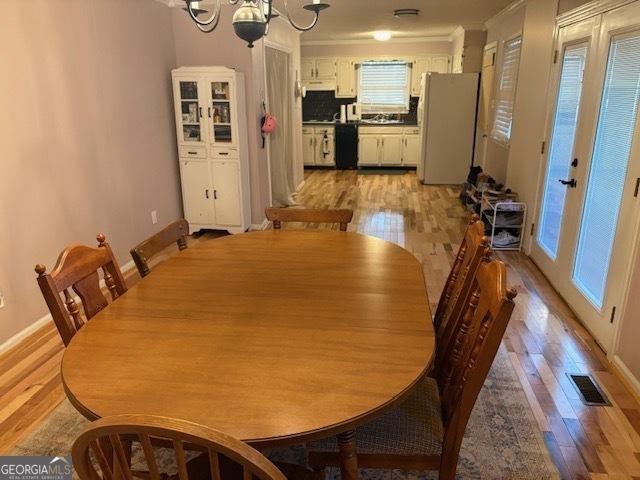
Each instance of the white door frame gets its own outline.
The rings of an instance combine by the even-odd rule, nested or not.
[[[640,214],[636,214],[632,231],[634,241],[627,268],[622,277],[623,290],[620,296],[620,303],[612,333],[612,340],[610,345],[604,345],[607,357],[612,361],[616,361],[620,342],[621,326],[626,319],[629,308],[632,301],[630,289],[634,266],[640,261],[640,245],[638,241],[640,234]],[[560,30],[572,24],[584,21],[620,7],[639,1],[640,0],[595,0],[557,17],[553,40],[554,50],[558,44]],[[543,139],[546,143],[547,149],[540,163],[538,174],[538,186],[536,199],[532,210],[536,224],[536,230],[530,244],[529,257],[538,233],[540,212],[542,207],[542,198],[544,191],[549,150],[557,98],[555,95],[548,98],[547,113],[545,123],[545,134]],[[551,92],[557,92],[559,77],[559,67],[551,75],[549,86]],[[635,155],[640,148],[640,142],[633,142],[631,156]],[[576,313],[576,317],[585,328],[590,331],[588,327]],[[638,126],[640,122],[640,114],[636,122],[636,137],[638,134]],[[601,106],[598,101],[598,111]],[[593,152],[589,151],[590,158]],[[591,151],[593,145],[589,145]]]

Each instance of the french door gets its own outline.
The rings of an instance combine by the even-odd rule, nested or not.
[[[638,187],[640,183],[640,133],[638,123],[638,106],[640,98],[640,2],[636,2],[584,21],[562,28],[558,35],[557,64],[552,81],[555,98],[549,115],[548,150],[545,175],[541,191],[541,203],[535,238],[531,254],[540,268],[605,350],[612,346],[617,309],[621,308],[638,222]]]

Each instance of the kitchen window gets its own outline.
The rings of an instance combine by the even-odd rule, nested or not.
[[[503,50],[500,79],[495,96],[494,103],[495,107],[494,114],[494,120],[491,135],[494,140],[505,145],[509,143],[511,137],[514,105],[522,40],[520,35],[505,42]]]
[[[409,66],[406,62],[394,61],[367,61],[360,64],[359,75],[358,101],[362,108],[362,113],[368,114],[387,113],[408,113],[409,109],[410,81],[410,73]]]

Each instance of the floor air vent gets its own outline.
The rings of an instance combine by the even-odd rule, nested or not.
[[[579,393],[582,401],[585,405],[594,406],[610,406],[611,404],[605,395],[595,381],[590,375],[578,374],[567,374]]]

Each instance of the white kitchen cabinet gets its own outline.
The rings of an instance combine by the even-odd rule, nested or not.
[[[303,85],[309,90],[336,90],[336,57],[306,57],[301,60],[302,77]]]
[[[302,58],[301,61],[301,76],[303,81],[311,80],[315,79],[315,59],[311,58]]]
[[[430,72],[443,73],[449,73],[450,69],[451,57],[448,55],[429,55],[431,56],[418,57],[412,62],[411,85],[411,95],[415,97],[421,96],[420,87],[422,74]]]
[[[333,127],[303,127],[303,164],[306,166],[335,166],[335,140]]]
[[[199,224],[209,224],[214,223],[214,212],[212,200],[213,196],[213,186],[211,180],[210,162],[199,160],[180,160],[180,171],[182,183],[183,195],[183,202],[185,217]],[[184,192],[190,193],[184,196]]]
[[[319,80],[335,80],[336,74],[336,57],[327,57],[325,58],[315,58],[315,78]]]
[[[384,135],[381,137],[380,156],[380,165],[385,166],[395,166],[402,165],[403,141],[403,137],[402,132],[398,134],[388,135]]]
[[[439,73],[449,73],[450,71],[451,57],[448,55],[435,55],[430,58],[430,62],[429,71]]]
[[[382,166],[386,167],[397,166],[416,166],[418,162],[419,150],[419,127],[361,127],[359,131],[359,166]]]
[[[359,141],[358,166],[377,166],[380,162],[380,136],[364,134],[359,136]]]
[[[251,224],[247,127],[244,94],[244,75],[226,67],[182,67],[172,71],[182,190],[185,217],[190,226],[190,233],[203,229],[218,229],[238,233],[248,230]]]
[[[335,94],[336,98],[351,98],[356,97],[357,83],[356,76],[356,66],[354,61],[349,58],[339,58],[336,62],[336,89]]]
[[[310,166],[315,165],[315,131],[311,128],[303,128],[303,164],[306,166]]]
[[[419,134],[409,134],[405,133],[403,143],[402,164],[406,166],[417,166],[418,162],[419,152]]]
[[[315,156],[315,164],[319,166],[335,166],[335,142],[333,133],[333,129],[316,129],[315,142],[316,147]]]

